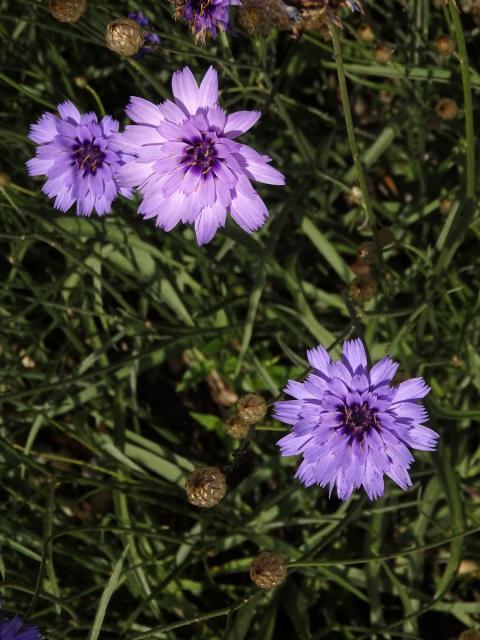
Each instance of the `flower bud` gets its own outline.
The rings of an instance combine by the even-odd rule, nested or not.
[[[373,60],[379,64],[384,64],[388,63],[391,59],[393,55],[393,49],[387,45],[381,44],[376,47],[373,52]]]
[[[254,393],[251,393],[241,396],[237,404],[238,417],[245,423],[249,425],[253,425],[259,423],[265,418],[267,411],[267,405],[265,400],[261,395]]]
[[[187,477],[185,487],[188,501],[193,505],[204,508],[211,508],[217,505],[224,497],[227,490],[227,486],[225,477],[221,470],[216,467],[201,467],[191,472]]]
[[[9,175],[3,172],[0,172],[0,188],[4,188],[8,187],[11,183],[11,179]]]
[[[471,630],[465,630],[467,631],[463,631],[459,638],[459,640],[480,640],[480,633],[479,631]]]
[[[372,29],[368,23],[362,23],[357,29],[356,33],[360,40],[367,43],[373,43],[375,40],[375,35]]]
[[[225,423],[225,430],[227,434],[234,438],[242,439],[247,436],[250,428],[250,425],[242,420],[237,414],[234,414],[228,418]]]
[[[136,54],[142,46],[144,42],[144,34],[140,25],[133,19],[121,17],[114,20],[109,23],[105,34],[105,39],[107,47],[122,57],[130,57]]]
[[[443,120],[450,120],[456,118],[459,110],[456,102],[450,98],[444,97],[439,100],[435,108],[437,115]]]
[[[77,22],[86,11],[87,4],[87,0],[49,0],[49,9],[52,16],[60,22],[72,23]]]
[[[264,589],[272,589],[278,586],[284,582],[287,576],[287,566],[285,560],[278,554],[273,552],[263,551],[253,559],[250,568],[250,577],[257,587]]]
[[[360,302],[366,302],[373,298],[375,294],[376,290],[376,286],[374,280],[367,276],[363,276],[354,278],[350,284],[350,295],[353,300]]]
[[[378,255],[376,247],[374,242],[367,241],[362,243],[358,246],[357,253],[357,258],[365,264],[372,265],[378,263]]]
[[[453,52],[455,48],[454,40],[450,36],[446,35],[440,35],[435,39],[434,44],[437,52],[441,55],[446,57],[450,56]]]
[[[82,88],[82,89],[87,87],[88,86],[88,82],[86,77],[81,75],[74,77],[74,82],[77,87]]]

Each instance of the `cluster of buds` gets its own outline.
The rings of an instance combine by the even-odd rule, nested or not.
[[[240,397],[235,412],[228,418],[225,424],[225,429],[228,435],[232,437],[241,439],[246,437],[251,427],[260,422],[265,418],[267,411],[267,405],[265,400],[261,395],[254,393],[250,393]]]
[[[282,584],[285,580],[287,576],[287,565],[284,559],[278,554],[273,552],[263,551],[253,559],[250,568],[250,577],[257,587],[264,589],[272,589]]]
[[[87,5],[87,0],[49,0],[49,9],[52,16],[60,22],[73,23],[78,21],[86,11]]]

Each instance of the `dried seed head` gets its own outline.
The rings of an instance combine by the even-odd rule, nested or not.
[[[250,425],[241,419],[238,414],[234,414],[228,418],[225,423],[225,430],[227,434],[234,438],[242,439],[247,436],[250,428]]]
[[[0,188],[4,188],[8,187],[11,183],[11,179],[9,175],[3,172],[0,172]]]
[[[362,23],[357,29],[356,33],[360,40],[367,43],[373,43],[375,40],[375,35],[372,29],[368,23]]]
[[[455,48],[455,44],[453,39],[447,35],[439,35],[435,40],[434,44],[437,51],[440,55],[448,57],[452,54]]]
[[[105,35],[105,39],[107,47],[122,57],[130,57],[135,55],[143,45],[144,41],[144,33],[140,25],[133,19],[123,17],[113,20],[108,24]]]
[[[471,630],[465,630],[467,631],[463,631],[459,638],[459,640],[480,640],[480,633],[479,631]]]
[[[285,560],[278,553],[264,551],[254,558],[250,566],[250,577],[257,587],[264,589],[272,589],[278,586],[284,582],[287,576],[287,566]]]
[[[388,63],[391,59],[393,55],[393,49],[387,45],[381,44],[376,47],[373,52],[373,60],[379,64],[384,64]]]
[[[354,185],[345,195],[345,200],[348,206],[364,206],[364,200],[362,191],[358,185]]]
[[[201,467],[191,472],[187,477],[185,487],[188,501],[193,505],[204,508],[210,508],[216,506],[224,497],[227,490],[227,486],[225,477],[221,470],[216,467]]]
[[[445,215],[448,214],[451,208],[453,203],[451,199],[450,199],[446,197],[440,200],[439,203],[440,212]]]
[[[248,425],[253,425],[259,423],[265,418],[267,411],[267,405],[265,400],[261,395],[254,393],[250,393],[240,397],[237,406],[237,410],[239,418]]]
[[[273,28],[285,29],[289,27],[292,19],[288,11],[289,7],[281,1],[277,0],[244,0],[239,10],[239,20],[240,24],[244,30],[251,35],[258,34],[265,35]]]
[[[439,100],[436,105],[435,110],[438,116],[443,120],[450,120],[456,118],[459,110],[456,102],[450,98],[444,97]]]
[[[367,276],[360,276],[355,278],[354,278],[350,284],[350,295],[352,299],[358,302],[366,302],[373,298],[375,294],[376,290],[376,285],[373,279]]]
[[[84,76],[75,76],[74,78],[74,82],[77,87],[82,88],[82,89],[87,87],[88,86],[88,82],[86,77]]]
[[[369,241],[361,243],[358,247],[357,252],[357,259],[365,264],[372,265],[378,263],[378,255],[376,247],[374,242]]]
[[[52,16],[56,19],[61,22],[73,23],[78,21],[85,12],[87,7],[87,0],[49,0],[49,9]]]

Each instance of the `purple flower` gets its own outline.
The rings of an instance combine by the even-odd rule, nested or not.
[[[275,418],[293,426],[292,432],[278,442],[283,456],[303,454],[303,459],[295,475],[306,487],[316,483],[323,487],[328,485],[331,493],[335,484],[339,499],[345,500],[362,485],[371,501],[384,493],[384,475],[388,476],[404,490],[412,485],[408,470],[414,460],[408,448],[430,451],[435,449],[438,437],[436,433],[422,424],[429,418],[426,410],[418,401],[431,391],[422,378],[414,378],[401,383],[397,386],[390,386],[398,366],[389,356],[382,359],[369,370],[365,351],[361,341],[358,339],[344,342],[342,358],[333,363],[322,345],[307,352],[308,359],[313,371],[303,383],[290,380],[284,391],[296,399],[275,403]]]
[[[122,186],[139,188],[144,197],[138,211],[146,218],[156,218],[156,224],[168,232],[180,222],[194,224],[198,244],[203,245],[212,239],[218,228],[225,225],[228,209],[234,221],[249,233],[261,227],[268,216],[267,208],[252,186],[250,180],[276,185],[285,184],[283,175],[269,165],[270,159],[234,139],[252,127],[260,117],[260,111],[240,111],[227,115],[218,105],[218,73],[210,66],[199,88],[192,73],[187,67],[173,75],[172,85],[175,101],[166,101],[157,106],[141,98],[132,96],[125,112],[137,124],[128,126],[125,132],[116,136],[113,145],[119,150],[137,157],[118,171]]]
[[[141,59],[145,55],[157,49],[161,43],[160,37],[152,30],[146,30],[144,33],[144,44],[135,55],[135,59]],[[132,19],[145,29],[149,27],[154,30],[154,25],[150,23],[147,17],[142,12],[132,12],[128,14],[128,18]]]
[[[81,115],[72,102],[67,101],[57,106],[60,117],[47,112],[30,129],[29,138],[39,145],[35,157],[27,163],[29,174],[33,176],[44,175],[48,178],[42,189],[45,194],[51,198],[55,197],[55,208],[65,212],[76,202],[76,214],[88,216],[95,210],[99,215],[109,213],[112,202],[118,193],[130,197],[130,189],[120,188],[116,176],[117,169],[124,163],[121,152],[112,150],[110,143],[111,136],[118,131],[119,123],[109,116],[104,116],[99,123],[96,114],[92,112]]]
[[[218,31],[226,31],[229,23],[229,10],[230,6],[242,4],[240,0],[185,0],[183,7],[183,18],[191,24],[193,32],[197,35],[200,40],[204,42],[206,35],[216,38]]]
[[[9,621],[0,622],[0,640],[40,640],[40,632],[36,626],[28,625],[24,625],[22,621],[18,616]]]

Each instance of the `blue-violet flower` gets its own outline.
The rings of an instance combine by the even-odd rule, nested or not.
[[[275,402],[275,418],[293,426],[292,432],[277,442],[284,456],[303,454],[303,459],[295,476],[306,486],[317,484],[323,487],[328,485],[331,493],[335,485],[339,499],[347,500],[354,490],[363,486],[371,501],[384,494],[384,474],[405,490],[412,484],[408,471],[414,459],[408,448],[430,451],[435,449],[439,435],[422,424],[428,419],[427,411],[419,401],[431,391],[422,378],[415,378],[402,382],[397,386],[390,385],[399,365],[387,356],[369,369],[362,341],[357,339],[344,342],[342,358],[334,363],[322,345],[307,352],[308,360],[313,369],[304,382],[290,381],[284,391],[295,399]]]
[[[230,6],[242,4],[240,0],[182,0],[179,12],[182,17],[191,24],[192,31],[200,41],[205,42],[206,37],[209,36],[216,38],[219,31],[226,31],[229,26],[229,16]]]
[[[154,32],[155,27],[142,12],[132,12],[128,14],[128,18],[137,22],[141,27],[145,29],[144,34],[144,44],[134,56],[136,59],[140,59],[147,54],[152,52],[159,48],[161,41],[160,36]],[[150,31],[146,29],[150,27]]]
[[[25,625],[19,617],[16,617],[12,619],[13,620],[0,622],[0,640],[40,640],[40,633],[37,627],[32,625]]]
[[[81,115],[72,102],[67,101],[57,106],[60,117],[47,111],[30,129],[29,138],[38,145],[35,158],[31,159],[27,164],[29,174],[33,176],[44,175],[48,178],[41,190],[50,198],[55,197],[55,208],[65,212],[76,202],[76,210],[79,215],[89,216],[94,209],[99,216],[108,213],[114,200],[118,193],[129,197],[131,193],[130,189],[119,186],[116,175],[118,168],[124,164],[125,160],[120,151],[112,149],[110,145],[111,136],[118,131],[119,123],[108,115],[98,121],[96,114],[92,112]]]
[[[276,185],[284,185],[284,176],[268,164],[271,159],[234,140],[257,122],[261,115],[260,111],[240,111],[227,115],[218,105],[218,73],[210,66],[199,87],[190,69],[186,67],[172,76],[173,102],[169,100],[157,105],[138,97],[131,97],[126,113],[136,124],[127,126],[125,132],[117,135],[112,143],[117,150],[136,157],[118,171],[119,178],[123,187],[138,187],[144,197],[138,211],[146,218],[156,218],[156,225],[168,232],[180,222],[194,224],[198,244],[203,245],[212,239],[218,228],[225,225],[227,209],[236,223],[249,233],[261,227],[268,216],[267,208],[252,186],[250,180]]]

